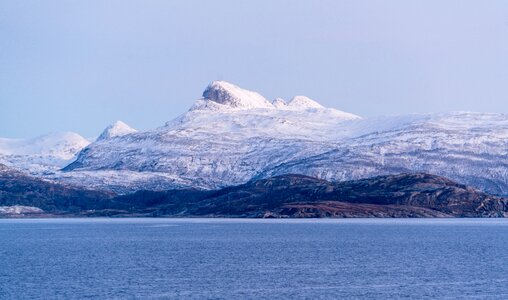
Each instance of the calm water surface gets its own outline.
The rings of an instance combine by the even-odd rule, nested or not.
[[[46,220],[0,220],[0,299],[187,299],[223,299],[282,298],[286,299],[389,298],[508,299],[508,220],[447,219],[406,220],[402,219],[304,220],[173,219],[50,219]]]

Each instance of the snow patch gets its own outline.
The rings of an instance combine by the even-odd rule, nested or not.
[[[11,215],[31,214],[36,213],[41,213],[45,212],[41,209],[37,207],[27,206],[17,205],[13,205],[15,206],[0,206],[0,214]]]

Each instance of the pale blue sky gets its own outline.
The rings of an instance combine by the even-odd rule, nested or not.
[[[107,125],[118,119],[142,130],[156,127],[186,111],[211,80],[222,79],[259,92],[269,98],[282,97],[286,99],[298,94],[306,95],[325,105],[366,116],[459,110],[484,111],[508,113],[508,1],[410,1],[406,0],[394,1],[275,1],[124,1],[35,1],[1,0],[0,5],[0,137],[31,137],[54,131],[74,131],[88,137],[96,135]]]

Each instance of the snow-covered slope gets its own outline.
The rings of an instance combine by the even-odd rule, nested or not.
[[[71,132],[64,132],[62,133],[57,133],[40,136],[32,139],[14,139],[0,138],[0,162],[8,166],[34,174],[41,174],[55,171],[68,164],[80,150],[87,146],[90,142],[78,134]]]
[[[424,172],[441,175],[495,194],[508,195],[508,116],[500,114],[457,112],[456,113],[368,119],[349,124],[348,129],[343,131],[348,133],[337,147],[330,151],[303,158],[299,158],[266,171],[257,176],[261,178],[279,174],[296,173],[339,181],[365,178],[385,174],[395,174],[403,172]]]
[[[304,96],[297,96],[287,103],[280,98],[270,102],[260,95],[225,82],[212,82],[188,112],[159,128],[145,132],[136,132],[110,139],[97,140],[81,151],[76,161],[65,168],[65,172],[54,175],[55,179],[91,186],[112,187],[116,190],[155,189],[189,186],[207,188],[215,188],[242,183],[250,180],[278,174],[295,173],[335,180],[349,180],[377,175],[411,171],[426,172],[446,176],[493,193],[508,194],[508,119],[507,115],[459,112],[446,114],[413,115],[362,119],[356,115],[325,107]]]
[[[130,127],[130,126],[123,122],[119,120],[105,128],[103,132],[101,134],[97,139],[98,140],[103,140],[126,135],[132,133],[137,132],[137,130]]]

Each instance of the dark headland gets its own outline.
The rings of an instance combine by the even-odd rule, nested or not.
[[[341,182],[333,182],[305,176],[292,174],[251,181],[245,184],[214,190],[184,189],[160,191],[140,191],[125,195],[118,195],[109,191],[91,190],[36,178],[0,165],[0,217],[199,217],[291,218],[343,218],[366,217],[395,218],[442,217],[508,217],[508,199],[488,194],[442,177],[423,173],[406,173],[397,175],[381,176],[360,180]]]

